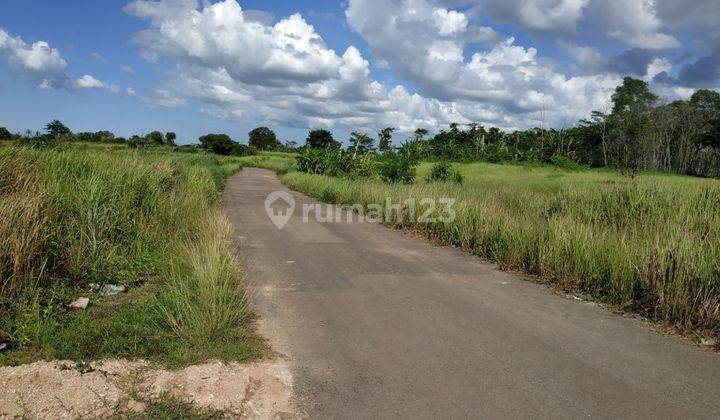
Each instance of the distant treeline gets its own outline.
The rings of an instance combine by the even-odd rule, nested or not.
[[[482,125],[470,124],[464,130],[457,124],[451,124],[449,130],[444,130],[428,139],[426,130],[416,130],[415,136],[400,147],[400,153],[408,156],[466,161],[483,160],[492,162],[511,161],[542,162],[561,165],[576,164],[597,167],[607,166],[635,171],[640,170],[664,171],[710,177],[720,177],[720,93],[709,90],[697,90],[688,101],[676,101],[669,103],[659,103],[657,96],[650,92],[646,82],[627,77],[612,96],[612,110],[608,112],[593,111],[590,119],[580,121],[576,126],[565,129],[549,129],[535,128],[522,131],[504,132],[496,128],[485,129]]]
[[[582,120],[572,127],[560,129],[535,128],[510,132],[494,127],[487,129],[479,124],[453,124],[433,136],[424,128],[417,129],[411,137],[395,147],[392,142],[393,127],[385,127],[377,133],[378,148],[375,139],[362,132],[352,132],[348,149],[355,156],[367,153],[394,153],[410,159],[505,162],[535,162],[566,166],[613,167],[630,171],[651,170],[720,178],[720,93],[710,90],[697,90],[688,101],[661,102],[644,81],[627,77],[612,95],[612,109],[605,112],[593,111],[589,119]],[[340,148],[340,144],[327,129],[311,130],[302,148],[295,141],[281,142],[269,127],[259,127],[248,133],[248,145],[241,144],[226,134],[207,134],[200,137],[198,145],[175,146],[175,133],[154,131],[144,136],[135,135],[126,139],[105,131],[90,133],[74,133],[58,120],[47,124],[45,133],[12,134],[0,126],[0,139],[14,139],[35,144],[45,144],[58,141],[74,141],[127,143],[130,147],[173,146],[179,151],[193,152],[203,149],[222,155],[252,155],[258,150],[297,151],[305,149]]]
[[[5,127],[0,127],[0,140],[12,140],[31,145],[39,145],[51,146],[63,142],[85,142],[126,144],[132,147],[142,147],[158,145],[175,146],[176,134],[172,132],[163,133],[159,131],[153,131],[143,136],[138,135],[134,135],[129,138],[115,136],[112,132],[108,131],[88,132],[80,132],[74,133],[64,124],[58,120],[53,120],[45,126],[45,132],[33,132],[28,130],[23,134],[18,133],[14,134],[10,133]]]
[[[697,90],[687,102],[680,100],[662,104],[645,81],[626,77],[612,96],[612,108],[604,112],[594,110],[589,119],[580,120],[574,127],[559,129],[534,128],[509,132],[495,127],[487,129],[479,124],[453,124],[433,136],[425,129],[419,127],[409,139],[396,146],[392,144],[393,127],[385,127],[377,133],[377,141],[365,133],[353,132],[349,140],[348,155],[334,154],[346,160],[369,153],[393,154],[413,160],[432,160],[545,163],[563,167],[610,167],[627,170],[631,173],[641,170],[661,171],[720,178],[720,93],[710,90]],[[251,144],[260,149],[283,150],[340,149],[341,145],[327,129],[317,129],[310,132],[303,147],[299,148],[293,141],[282,145],[276,141],[261,141],[264,137]],[[271,130],[261,126],[258,130]]]
[[[33,132],[28,130],[23,134],[18,133],[14,134],[4,127],[0,127],[0,140],[14,140],[21,144],[39,147],[52,147],[64,142],[82,142],[126,144],[131,148],[145,148],[159,146],[170,146],[181,152],[197,152],[203,149],[220,155],[233,155],[242,156],[255,154],[259,150],[295,150],[296,142],[288,142],[284,145],[277,139],[274,132],[266,127],[259,127],[249,132],[249,145],[242,144],[232,139],[226,134],[207,134],[199,137],[199,144],[177,145],[175,141],[177,137],[175,132],[167,132],[153,131],[144,135],[133,135],[129,138],[115,136],[111,131],[85,132],[74,132],[59,120],[53,120],[45,126],[45,132]]]

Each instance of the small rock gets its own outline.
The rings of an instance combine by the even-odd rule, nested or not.
[[[13,342],[9,334],[8,334],[2,330],[0,330],[0,352],[2,352],[8,350],[12,347],[13,343]]]
[[[113,296],[126,291],[126,288],[124,286],[120,286],[111,284],[107,284],[102,288],[101,293],[106,296]]]
[[[79,309],[83,310],[86,309],[89,303],[90,299],[85,297],[80,297],[69,305],[71,309]]]
[[[717,345],[717,341],[715,339],[711,338],[702,338],[700,341],[700,345],[702,346],[713,347]]]

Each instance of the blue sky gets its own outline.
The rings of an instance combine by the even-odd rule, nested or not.
[[[0,17],[0,124],[13,131],[38,130],[51,119],[60,119],[75,131],[109,130],[124,137],[156,130],[177,132],[181,143],[190,143],[206,132],[225,132],[243,142],[249,129],[268,124],[285,140],[303,141],[308,128],[330,128],[343,140],[353,130],[372,132],[384,126],[397,126],[400,138],[419,126],[435,131],[452,122],[474,122],[509,129],[539,125],[568,126],[595,109],[603,109],[612,90],[626,74],[645,79],[663,99],[686,98],[694,89],[720,87],[720,29],[720,1],[692,0],[679,5],[670,0],[382,0],[312,1],[78,0],[4,0]]]

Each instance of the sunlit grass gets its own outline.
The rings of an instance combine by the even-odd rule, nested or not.
[[[407,217],[395,227],[417,230],[444,243],[457,245],[477,255],[498,263],[501,268],[528,272],[569,291],[590,295],[601,301],[620,306],[689,330],[703,330],[716,334],[720,333],[720,181],[659,173],[642,173],[632,178],[622,172],[608,169],[571,171],[545,166],[502,165],[486,163],[453,164],[466,178],[462,185],[446,182],[427,183],[423,181],[432,164],[423,162],[418,169],[417,182],[412,185],[388,185],[374,179],[335,178],[289,171],[281,178],[289,187],[318,198],[332,197],[335,203],[383,204],[388,196],[395,204],[410,199],[455,197],[457,218],[451,223],[421,223]],[[276,156],[258,162],[260,166],[272,169],[290,167]]]
[[[227,177],[242,166],[237,159],[203,154],[180,154],[165,150],[135,151],[119,146],[80,145],[44,150],[11,147],[0,151],[0,328],[13,335],[17,349],[2,355],[0,363],[18,363],[40,358],[92,359],[111,356],[144,357],[174,365],[210,358],[244,359],[258,354],[258,341],[248,329],[246,303],[237,268],[227,248],[230,230],[219,206],[217,193]],[[106,299],[87,290],[90,283],[128,285],[130,293]],[[89,310],[64,313],[63,305],[82,295],[92,298]]]

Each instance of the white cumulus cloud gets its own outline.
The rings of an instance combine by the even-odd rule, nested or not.
[[[301,15],[296,14],[280,19],[274,24],[247,18],[245,12],[235,0],[226,0],[196,8],[178,3],[174,9],[170,2],[135,1],[125,8],[128,12],[150,20],[152,27],[136,35],[135,40],[145,51],[175,60],[178,66],[178,77],[169,84],[173,90],[205,102],[204,112],[219,116],[245,118],[301,127],[324,126],[341,126],[355,128],[370,128],[406,122],[408,131],[421,124],[428,127],[446,123],[457,116],[432,100],[409,94],[401,87],[390,89],[370,78],[370,65],[357,48],[350,46],[340,55],[328,47],[312,25],[308,24]],[[435,29],[449,34],[462,29],[466,22],[456,14],[435,15],[432,8],[429,12],[429,24],[436,25],[438,17],[444,20]]]
[[[462,29],[449,34],[440,30],[434,23],[433,17],[440,6],[436,0],[350,0],[346,12],[348,24],[365,39],[378,59],[386,61],[406,79],[418,86],[422,95],[437,99],[452,107],[460,122],[477,121],[511,128],[538,125],[538,118],[547,118],[546,125],[568,125],[587,115],[590,110],[602,107],[619,80],[616,76],[601,74],[570,77],[539,58],[536,48],[517,45],[512,37],[497,41],[497,36],[488,36],[484,41],[492,46],[470,54],[467,46],[478,41],[469,35],[482,29],[469,23]],[[564,2],[583,6],[583,2]]]
[[[65,72],[67,64],[57,49],[53,48],[45,41],[39,41],[29,44],[20,37],[13,37],[0,27],[0,55],[4,60],[12,73],[17,76],[29,79],[40,87],[48,89],[62,87],[67,79]]]
[[[75,86],[79,89],[102,89],[110,91],[112,93],[117,93],[121,90],[118,86],[101,81],[90,75],[87,74],[75,80]]]

